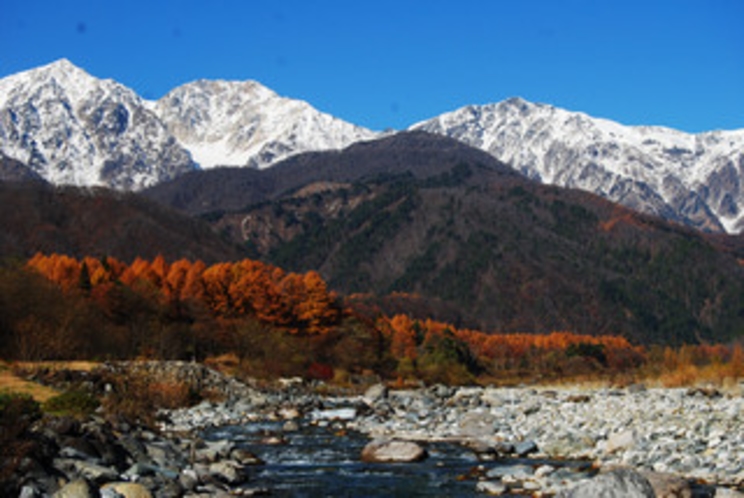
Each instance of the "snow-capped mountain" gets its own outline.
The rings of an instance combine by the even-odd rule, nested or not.
[[[45,179],[55,184],[92,185],[105,185],[125,190],[138,189],[169,179],[196,167],[189,154],[173,137],[162,122],[133,91],[112,80],[99,80],[64,59],[49,65],[14,75],[0,80],[0,152],[23,163]]]
[[[292,154],[313,150],[338,149],[358,140],[373,138],[377,134],[318,111],[305,102],[281,97],[255,82],[200,81],[179,87],[158,101],[145,101],[132,90],[112,80],[99,80],[64,59],[48,65],[4,78],[0,82],[0,153],[25,164],[45,179],[55,184],[104,185],[125,190],[138,190],[171,178],[194,168],[220,165],[265,167]]]
[[[357,141],[373,138],[378,134],[318,111],[303,101],[281,97],[269,89],[253,81],[218,81],[200,80],[176,88],[156,103],[154,109],[172,133],[203,168],[218,166],[237,166],[266,167],[290,155],[301,152],[343,148]]]
[[[305,102],[282,97],[256,82],[199,81],[178,87],[156,102],[144,100],[130,89],[114,81],[97,79],[64,59],[48,65],[0,79],[0,154],[22,163],[44,179],[55,184],[104,185],[125,190],[140,190],[198,167],[231,166],[267,167],[282,159],[301,152],[343,148],[355,142],[383,136],[318,111]],[[484,150],[533,179],[543,182],[590,191],[636,209],[712,231],[744,232],[744,130],[690,134],[662,127],[626,126],[610,121],[516,98],[495,104],[465,107],[410,127],[449,136]]]
[[[725,230],[732,233],[744,232],[744,130],[690,134],[663,127],[628,126],[547,105],[531,103],[517,97],[499,103],[480,106],[468,106],[417,124],[410,128],[447,135],[486,151],[530,177],[542,182],[590,191],[632,208],[712,231]]]

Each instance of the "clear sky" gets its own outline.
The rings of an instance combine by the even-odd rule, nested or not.
[[[113,78],[152,100],[179,85],[199,78],[256,80],[285,96],[306,100],[318,109],[371,129],[405,128],[414,123],[469,104],[485,104],[516,96],[630,124],[664,125],[691,132],[744,128],[744,0],[424,0],[326,1],[176,0],[0,0],[0,78],[65,57],[99,78]]]

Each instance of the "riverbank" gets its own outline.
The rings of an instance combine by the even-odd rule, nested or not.
[[[335,423],[340,428],[358,431],[376,439],[415,441],[424,444],[435,441],[455,442],[472,450],[483,461],[517,457],[535,460],[584,460],[597,469],[625,467],[644,473],[647,477],[689,489],[692,483],[704,483],[711,486],[708,496],[717,488],[722,488],[718,495],[743,487],[744,483],[744,401],[740,390],[723,394],[714,389],[671,389],[634,386],[625,389],[564,387],[558,389],[465,387],[457,388],[441,386],[396,392],[378,384],[361,396],[345,397],[321,397],[299,391],[294,395],[260,393],[252,406],[241,401],[231,406],[204,406],[170,412],[170,421],[163,429],[181,432],[218,422],[242,424],[268,419],[303,420],[322,424]],[[493,482],[493,490],[501,489],[504,484],[527,484],[530,491],[552,494],[561,492],[590,475],[554,474],[556,469],[549,466],[528,465],[505,471],[486,471],[478,478],[484,491],[490,488],[481,482]]]
[[[256,481],[252,469],[266,467],[265,456],[292,453],[294,444],[308,431],[325,431],[317,444],[322,455],[322,444],[346,445],[350,441],[362,446],[368,442],[388,453],[400,450],[416,456],[409,463],[395,463],[412,469],[445,467],[452,462],[435,456],[443,444],[456,449],[468,470],[448,477],[475,493],[517,496],[574,496],[568,491],[587,484],[618,478],[637,479],[654,487],[654,494],[632,496],[738,496],[744,485],[744,402],[741,385],[722,393],[714,389],[662,389],[637,385],[625,388],[563,386],[558,388],[429,387],[396,391],[378,383],[362,394],[334,393],[326,386],[289,379],[271,386],[247,385],[201,366],[187,363],[106,365],[109,372],[134,371],[161,379],[171,379],[222,394],[223,402],[204,401],[193,407],[161,411],[158,415],[159,431],[123,424],[111,424],[98,414],[85,421],[60,418],[45,419],[36,425],[31,436],[35,448],[20,465],[18,485],[24,498],[47,496],[106,496],[107,488],[136,489],[137,494],[110,495],[173,497],[252,495],[277,491]],[[253,434],[251,452],[230,427]],[[363,461],[361,448],[344,460]],[[626,470],[605,474],[618,467]],[[410,442],[418,448],[396,443]]]

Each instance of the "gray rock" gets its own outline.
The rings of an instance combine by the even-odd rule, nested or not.
[[[530,454],[538,452],[538,448],[537,444],[533,441],[527,440],[529,441],[524,441],[516,444],[514,449],[515,454],[520,457],[525,457]]]
[[[86,461],[69,459],[58,458],[53,461],[54,467],[73,479],[81,477],[97,484],[111,481],[118,478],[118,472],[114,469]]]
[[[246,477],[242,466],[236,462],[227,460],[211,464],[209,467],[209,473],[221,481],[231,485],[239,484],[245,481]]]
[[[283,424],[282,428],[282,432],[294,432],[299,431],[300,427],[298,423],[294,420],[288,420]]]
[[[716,498],[744,498],[744,493],[743,493],[727,488],[718,487],[720,488],[716,488],[714,496]]]
[[[444,399],[452,397],[455,392],[455,388],[441,384],[437,384],[430,387],[429,391],[434,398]]]
[[[39,496],[36,489],[33,487],[26,485],[24,485],[21,489],[18,498],[35,498]]]
[[[423,460],[427,455],[426,450],[421,446],[415,442],[383,439],[378,439],[372,441],[365,446],[362,452],[361,459],[365,462],[413,462]]]
[[[509,443],[497,441],[499,442],[490,441],[486,439],[475,438],[473,439],[467,439],[462,442],[462,445],[475,453],[479,458],[492,459],[496,457],[512,454],[514,451],[514,445]]]
[[[367,405],[372,406],[375,404],[388,398],[389,391],[387,386],[383,384],[375,384],[366,390],[364,394],[362,399]]]
[[[510,465],[506,466],[495,467],[486,472],[486,477],[490,479],[500,479],[510,481],[519,481],[527,479],[533,476],[535,471],[531,466],[525,465]]]
[[[101,456],[94,446],[90,442],[83,438],[75,437],[67,437],[63,439],[61,446],[60,456],[68,458],[74,458],[86,460],[99,460]]]
[[[635,430],[625,430],[611,435],[610,434],[605,447],[606,453],[614,453],[620,451],[625,451],[631,449],[635,446],[637,437]]]
[[[266,463],[254,454],[247,450],[242,448],[234,448],[230,453],[229,458],[235,461],[244,466],[257,465],[262,465]]]
[[[459,418],[458,427],[459,431],[461,434],[477,438],[492,436],[494,433],[494,425],[497,421],[495,416],[493,414],[486,412],[469,412]]]
[[[490,481],[480,481],[476,486],[476,490],[477,492],[493,496],[500,496],[505,494],[508,489],[506,485],[500,482]]]
[[[142,463],[135,463],[123,474],[126,478],[134,480],[138,477],[147,476],[159,475],[169,479],[174,480],[178,478],[178,473],[168,468]]]
[[[568,491],[561,492],[558,496],[561,498],[657,498],[654,490],[648,480],[639,473],[630,469],[616,469],[614,470],[600,474],[592,479],[582,482]]]
[[[192,469],[184,469],[180,474],[178,479],[182,487],[186,491],[193,491],[197,486],[200,482],[199,477],[196,471]]]

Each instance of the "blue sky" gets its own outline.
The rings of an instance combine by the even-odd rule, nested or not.
[[[664,125],[692,132],[744,128],[744,0],[595,0],[330,1],[132,0],[113,1],[31,0],[0,0],[0,77],[66,57],[95,76],[117,79],[147,98],[158,98],[174,87],[199,78],[256,80],[285,96],[306,100],[318,109],[355,123],[375,129],[400,128],[468,104],[485,104],[516,96],[630,124]]]

